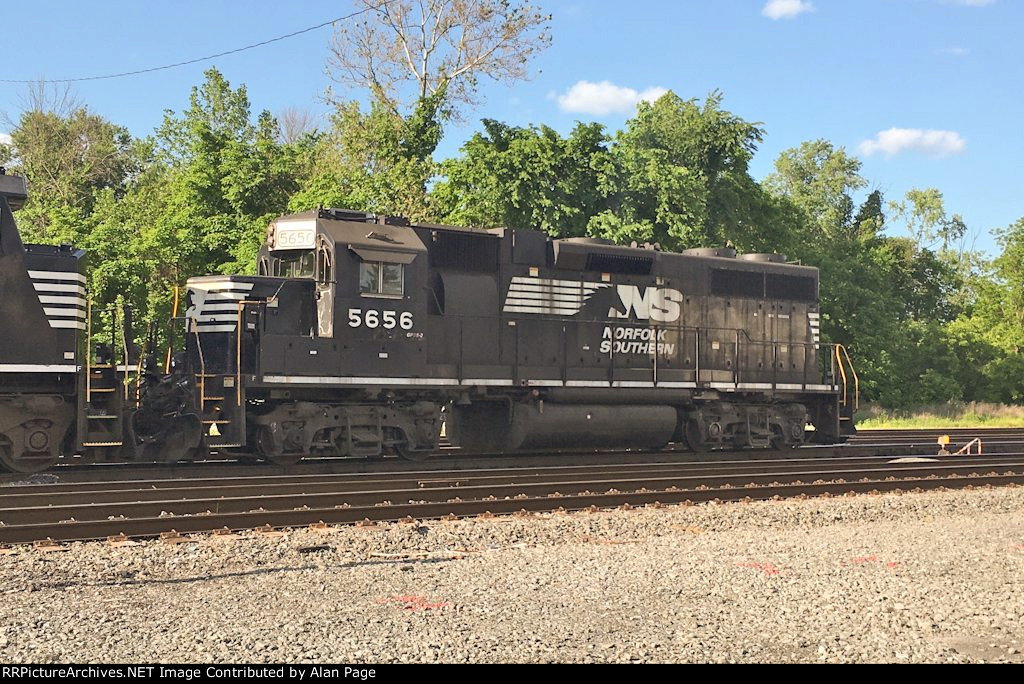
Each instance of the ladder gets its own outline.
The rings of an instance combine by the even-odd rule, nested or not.
[[[90,449],[107,449],[123,447],[124,440],[123,387],[117,364],[116,326],[116,308],[112,308],[110,346],[101,351],[103,344],[93,349],[92,331],[93,327],[92,304],[90,299],[87,304],[87,320],[85,384],[84,391],[81,395],[78,428],[82,447]]]
[[[245,429],[243,391],[240,374],[236,373],[218,373],[208,372],[199,332],[195,330],[196,346],[200,363],[199,373],[195,373],[195,386],[197,390],[199,415],[204,435],[204,441],[207,447],[213,448],[238,447],[244,446],[246,441]],[[240,357],[240,345],[237,351]]]
[[[238,418],[239,403],[237,397],[236,379],[234,374],[197,373],[196,378],[200,403],[200,418],[205,435],[206,444],[211,447],[235,447],[244,445],[244,435],[238,434],[240,425]]]

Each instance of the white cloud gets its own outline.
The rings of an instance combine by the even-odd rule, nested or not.
[[[992,4],[996,1],[994,0],[946,0],[958,5],[978,7],[985,6]]]
[[[581,80],[563,94],[554,96],[563,111],[601,116],[613,113],[629,113],[642,101],[652,102],[668,92],[664,87],[651,87],[641,91],[626,87],[616,85],[608,81],[596,83]]]
[[[889,157],[905,151],[918,151],[930,156],[939,157],[962,153],[966,148],[966,142],[960,134],[953,131],[891,128],[877,134],[874,139],[862,141],[858,149],[865,157],[880,152]]]
[[[0,144],[8,145],[12,144],[12,139],[10,135],[6,133],[0,132]]]
[[[785,19],[791,19],[803,13],[814,11],[815,7],[811,2],[804,0],[769,0],[764,6],[762,10],[762,15],[774,20]]]
[[[971,50],[967,48],[955,46],[953,47],[945,48],[941,50],[942,53],[955,56],[966,56],[970,54]]]

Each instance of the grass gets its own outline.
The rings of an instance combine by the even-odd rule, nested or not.
[[[889,410],[876,406],[862,407],[857,419],[857,429],[882,429],[959,428],[1018,427],[1024,427],[1024,406],[1020,406],[972,402],[970,403],[952,403],[923,406],[908,410]]]

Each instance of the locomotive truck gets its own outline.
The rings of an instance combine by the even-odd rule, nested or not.
[[[83,251],[70,247],[22,245],[11,210],[26,198],[23,179],[0,175],[0,466],[13,471],[38,471],[67,456],[106,461],[175,461],[202,458],[212,450],[290,464],[309,456],[377,457],[393,453],[417,461],[437,451],[443,422],[450,440],[468,451],[503,452],[556,449],[659,449],[674,441],[698,452],[723,448],[791,448],[808,442],[834,444],[853,432],[858,390],[855,371],[843,346],[821,342],[817,268],[790,263],[780,254],[738,254],[730,248],[691,249],[675,254],[650,245],[620,246],[595,238],[553,239],[538,230],[465,228],[409,222],[403,218],[324,208],[280,217],[269,226],[254,274],[189,278],[174,325],[179,345],[164,361],[155,349],[135,346],[130,311],[99,334],[87,293]]]

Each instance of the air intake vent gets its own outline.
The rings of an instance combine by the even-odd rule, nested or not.
[[[764,273],[760,272],[725,269],[712,269],[710,273],[711,277],[711,291],[713,295],[722,296],[760,299],[764,298],[765,289],[764,282]]]
[[[499,247],[500,240],[493,235],[458,232],[436,231],[432,242],[429,247],[429,263],[432,268],[465,271],[494,273],[497,271]]]
[[[627,255],[592,253],[587,255],[585,270],[606,273],[614,273],[638,275],[649,275],[652,269],[653,258]]]
[[[818,300],[818,284],[816,279],[812,277],[768,273],[766,277],[766,293],[768,298],[772,299],[791,300],[812,302]]]

